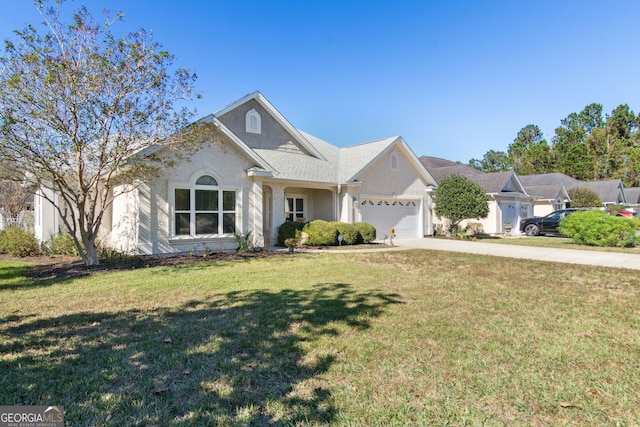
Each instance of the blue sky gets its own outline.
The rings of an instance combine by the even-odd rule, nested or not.
[[[169,0],[71,0],[62,6],[71,11],[84,4],[99,18],[101,9],[123,10],[126,19],[116,27],[119,31],[152,30],[156,40],[177,57],[177,64],[194,70],[198,76],[197,87],[205,96],[194,104],[202,117],[257,89],[296,127],[341,147],[401,134],[417,156],[427,155],[465,162],[492,150],[506,150],[521,128],[528,124],[538,124],[549,141],[563,118],[593,102],[601,103],[607,113],[620,104],[628,104],[636,114],[640,108],[638,25],[640,2],[634,0],[596,1],[589,0],[489,1],[394,1],[327,0],[319,1]],[[13,38],[12,30],[42,21],[29,0],[1,0],[0,39]]]

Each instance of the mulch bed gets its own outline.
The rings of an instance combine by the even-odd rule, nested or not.
[[[131,270],[135,269],[162,266],[173,266],[215,261],[233,261],[284,255],[287,252],[270,250],[259,250],[261,251],[239,253],[235,252],[223,252],[204,255],[183,255],[156,257],[133,256],[114,261],[106,261],[96,266],[85,266],[80,258],[76,257],[59,256],[53,257],[42,256],[21,258],[15,258],[4,255],[0,256],[0,259],[25,261],[33,264],[25,271],[25,276],[39,280],[50,280],[60,278],[66,278],[79,277],[110,272]]]

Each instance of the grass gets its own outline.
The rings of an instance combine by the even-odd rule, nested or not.
[[[630,426],[640,424],[638,358],[640,351],[640,273],[624,270],[487,257],[476,255],[414,250],[406,251],[310,254],[143,269],[71,279],[36,281],[23,277],[25,264],[0,261],[0,402],[4,405],[64,405],[69,425],[97,426],[320,425],[361,426],[417,425],[562,426]]]
[[[531,237],[520,236],[518,237],[510,237],[506,238],[492,237],[479,239],[483,242],[509,245],[528,246],[583,250],[605,252],[612,252],[632,254],[640,254],[640,246],[627,248],[615,247],[604,247],[581,245],[573,243],[571,239],[559,236],[541,236]]]

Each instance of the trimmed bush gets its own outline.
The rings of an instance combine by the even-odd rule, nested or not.
[[[79,256],[78,251],[72,236],[68,233],[59,233],[58,235],[52,236],[45,246],[46,253],[49,255],[60,255]]]
[[[628,218],[609,215],[601,211],[591,210],[590,211],[576,212],[562,219],[559,226],[560,233],[572,239],[574,243],[592,246],[609,247],[628,247],[635,246],[637,239],[636,235],[637,227],[636,223]]]
[[[302,230],[305,225],[306,224],[301,222],[287,221],[281,225],[278,229],[278,246],[285,246],[285,240],[290,238],[297,239],[296,232]]]
[[[595,191],[589,188],[581,187],[572,188],[567,191],[571,200],[567,207],[576,208],[593,208],[602,206],[602,202]]]
[[[352,224],[341,222],[334,222],[332,223],[338,231],[338,233],[342,235],[343,239],[342,244],[353,245],[358,243],[358,229]],[[337,243],[340,244],[340,242]]]
[[[312,246],[334,246],[339,244],[338,235],[342,233],[343,239],[342,244],[353,245],[363,243],[369,243],[376,238],[376,228],[370,224],[361,222],[352,224],[341,222],[330,222],[322,220],[315,220],[305,223],[287,221],[278,228],[278,246],[285,246],[286,239],[299,239],[303,231],[308,237],[304,244]]]
[[[23,257],[40,254],[40,247],[34,235],[26,231],[20,227],[8,227],[0,232],[0,253],[6,254],[17,257]]]
[[[302,230],[303,232],[307,233],[308,237],[306,244],[312,246],[330,246],[337,245],[338,241],[337,237],[339,233],[334,223],[332,223],[322,220],[314,220],[305,224]]]
[[[367,223],[361,222],[356,223],[352,224],[358,231],[358,243],[369,243],[376,239],[376,228],[372,225]]]

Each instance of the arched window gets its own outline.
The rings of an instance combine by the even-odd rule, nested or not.
[[[209,175],[204,175],[202,176],[196,180],[196,185],[204,185],[217,186],[218,184],[216,180],[212,177]]]
[[[174,186],[173,191],[173,201],[174,219],[173,236],[193,236],[229,235],[235,233],[236,211],[236,191],[221,188],[216,179],[209,175],[201,175],[192,186]]]
[[[246,122],[246,132],[251,133],[261,134],[261,117],[259,113],[254,109],[250,109],[246,114],[245,120]]]
[[[398,162],[397,155],[394,151],[390,156],[390,169],[393,170],[398,170]]]

